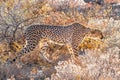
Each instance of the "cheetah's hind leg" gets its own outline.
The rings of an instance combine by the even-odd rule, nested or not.
[[[41,58],[45,61],[49,62],[50,63],[54,62],[53,61],[49,59],[46,55],[48,54],[48,51],[50,51],[50,47],[48,46],[43,46],[42,48],[41,46],[40,54],[40,58]],[[49,56],[51,56],[50,54]]]
[[[33,51],[33,50],[37,45],[39,42],[39,40],[27,40],[26,43],[25,47],[19,52],[17,53],[18,55],[14,58],[11,60],[7,60],[7,63],[12,63],[16,61],[16,60],[20,60],[21,56],[32,51]]]

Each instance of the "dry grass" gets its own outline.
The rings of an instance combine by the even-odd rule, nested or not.
[[[103,32],[105,37],[104,38],[102,41],[97,39],[97,40],[89,38],[90,37],[84,38],[84,39],[82,43],[80,44],[80,48],[84,48],[86,53],[85,55],[81,55],[74,58],[71,58],[67,48],[64,44],[63,46],[47,42],[46,41],[43,45],[50,46],[45,48],[41,51],[39,48],[41,45],[38,45],[34,51],[33,51],[29,54],[24,55],[21,59],[21,61],[25,64],[23,65],[19,64],[21,63],[16,63],[9,65],[6,66],[4,65],[0,67],[1,71],[0,74],[2,79],[3,79],[5,74],[7,80],[7,78],[12,79],[36,79],[55,80],[98,80],[119,80],[120,76],[120,53],[119,55],[120,50],[119,41],[120,43],[119,29],[120,31],[119,25],[119,21],[115,21],[115,19],[113,24],[112,24],[110,18],[107,28],[102,29]],[[1,52],[0,56],[2,56],[0,59],[2,64],[10,55],[11,54],[15,56],[15,54],[9,53],[9,56],[7,52],[6,54],[7,58],[3,55],[7,48],[1,47]],[[2,46],[6,46],[5,42],[0,45]],[[113,29],[112,25],[113,26],[115,27]],[[19,72],[17,71],[22,70]],[[23,71],[24,69],[25,71],[25,72]],[[7,69],[8,71],[5,70]],[[47,61],[46,59],[47,57]]]
[[[120,78],[120,20],[115,20],[112,18],[105,18],[105,19],[97,17],[92,18],[89,16],[93,15],[93,13],[84,18],[83,14],[79,14],[76,10],[76,12],[64,13],[63,11],[51,11],[52,9],[48,5],[44,5],[40,11],[43,15],[42,19],[38,20],[38,19],[34,22],[36,23],[40,23],[40,21],[46,24],[63,25],[64,25],[75,22],[79,22],[84,25],[93,29],[98,29],[102,31],[104,35],[104,39],[103,40],[90,38],[91,37],[85,37],[81,43],[79,44],[79,48],[81,49],[85,49],[85,55],[81,55],[73,57],[71,57],[67,48],[65,45],[60,45],[47,42],[42,42],[42,46],[43,45],[48,47],[42,47],[44,48],[40,50],[41,44],[40,44],[36,47],[34,51],[33,51],[28,54],[23,55],[20,60],[23,63],[18,62],[11,64],[5,64],[6,60],[9,58],[13,58],[18,55],[15,53],[18,52],[21,48],[25,41],[21,39],[22,41],[13,42],[10,46],[9,44],[5,42],[1,42],[0,45],[0,80],[51,80],[119,80]],[[99,16],[99,10],[97,9],[96,8],[97,12],[96,12]],[[46,12],[50,10],[49,14]],[[30,14],[26,16],[26,17],[31,15]]]

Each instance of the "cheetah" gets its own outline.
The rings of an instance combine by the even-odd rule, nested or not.
[[[25,47],[19,52],[17,57],[16,57],[11,61],[15,61],[18,58],[22,56],[24,54],[34,50],[34,49],[38,44],[41,39],[46,39],[46,38],[57,43],[64,44],[64,45],[68,45],[72,48],[71,49],[69,48],[72,53],[75,54],[79,54],[78,45],[82,40],[85,36],[85,35],[89,35],[92,36],[93,34],[93,37],[97,37],[101,39],[103,38],[103,35],[101,31],[99,30],[94,30],[86,27],[78,23],[73,23],[73,24],[65,26],[61,26],[45,25],[32,25],[26,29],[24,35],[25,35],[26,43]]]

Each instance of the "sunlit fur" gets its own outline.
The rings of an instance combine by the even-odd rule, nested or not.
[[[25,34],[23,35],[25,35],[26,43],[25,47],[20,51],[18,56],[15,58],[22,56],[22,54],[27,53],[31,51],[33,51],[33,50],[36,46],[37,44],[38,46],[39,41],[44,38],[44,39],[46,38],[51,40],[57,43],[61,43],[67,45],[67,44],[71,46],[73,50],[74,53],[77,54],[78,54],[79,50],[78,49],[78,44],[81,42],[85,35],[89,35],[92,36],[93,34],[93,37],[97,37],[102,38],[103,36],[101,32],[102,31],[97,30],[93,30],[89,28],[87,28],[82,25],[78,23],[73,23],[73,24],[66,26],[61,26],[45,25],[33,25],[29,27],[25,30]]]

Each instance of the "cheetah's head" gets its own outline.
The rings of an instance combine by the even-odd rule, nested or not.
[[[90,30],[92,31],[88,32],[87,36],[94,38],[103,39],[103,35],[101,31],[96,29],[94,30]]]

